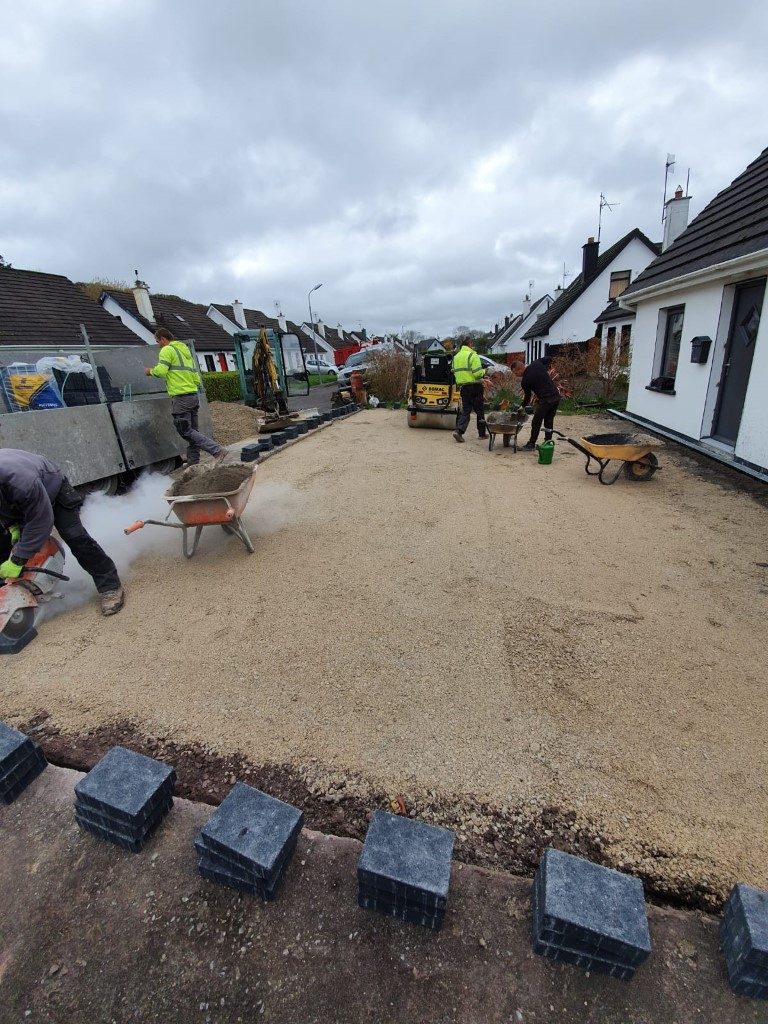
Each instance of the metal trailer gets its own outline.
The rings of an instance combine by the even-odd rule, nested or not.
[[[155,365],[158,349],[154,346],[91,346],[84,332],[83,344],[64,348],[45,346],[0,346],[0,368],[15,363],[34,363],[43,356],[77,355],[93,367],[98,403],[11,412],[4,391],[0,387],[0,447],[20,448],[46,456],[60,466],[73,485],[85,489],[115,493],[120,485],[140,470],[149,466],[166,473],[174,468],[187,447],[173,426],[170,400],[161,379],[145,376],[144,369]],[[205,393],[200,390],[200,431],[210,435],[212,427]],[[120,400],[108,400],[99,373],[99,367],[108,374],[120,396]]]

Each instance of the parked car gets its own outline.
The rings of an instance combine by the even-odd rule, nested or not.
[[[352,372],[356,371],[360,371],[364,372],[370,363],[370,353],[368,349],[350,354],[344,366],[338,368],[337,377],[337,383],[341,386],[349,386]]]
[[[305,358],[305,364],[308,372],[310,373],[323,375],[332,374],[336,376],[338,372],[337,367],[321,357],[307,355]]]
[[[478,355],[481,363],[486,372],[486,376],[493,376],[499,373],[506,373],[510,372],[509,366],[497,362],[485,355]]]

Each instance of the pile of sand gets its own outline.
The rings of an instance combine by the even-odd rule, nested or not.
[[[253,466],[248,464],[236,463],[209,468],[202,466],[189,467],[171,488],[170,493],[177,496],[212,494],[225,494],[235,490],[252,474]]]
[[[256,410],[237,403],[230,403],[214,401],[208,405],[213,426],[213,436],[220,444],[229,445],[258,435],[261,418]]]

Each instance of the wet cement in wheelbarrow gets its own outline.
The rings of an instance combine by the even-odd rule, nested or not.
[[[237,490],[245,480],[251,476],[253,469],[252,465],[233,464],[220,466],[208,469],[201,467],[190,467],[174,485],[170,488],[169,493],[174,496],[181,496],[221,494]]]

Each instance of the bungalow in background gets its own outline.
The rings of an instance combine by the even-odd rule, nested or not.
[[[768,269],[768,148],[686,227],[689,200],[680,191],[667,203],[664,250],[621,296],[621,303],[636,315],[626,417],[757,476],[768,480],[768,319],[762,316]]]
[[[571,344],[585,344],[595,336],[595,320],[612,300],[618,297],[661,251],[661,244],[652,242],[641,230],[635,228],[600,255],[599,244],[591,236],[583,247],[582,271],[521,337],[526,344],[526,364],[560,347]]]
[[[193,344],[201,371],[224,371],[236,369],[234,354],[234,344],[229,334],[207,316],[208,307],[172,295],[150,294],[147,285],[137,279],[132,290],[107,289],[101,292],[100,301],[102,307],[125,325],[134,335],[147,344],[156,344],[154,333],[160,327],[168,328],[179,340]]]
[[[489,355],[511,355],[520,354],[524,359],[526,351],[526,344],[523,340],[523,335],[552,304],[554,300],[548,293],[532,303],[528,294],[525,297],[521,314],[506,316],[504,326],[495,325],[492,345],[489,349]],[[562,289],[557,289],[556,296]]]

